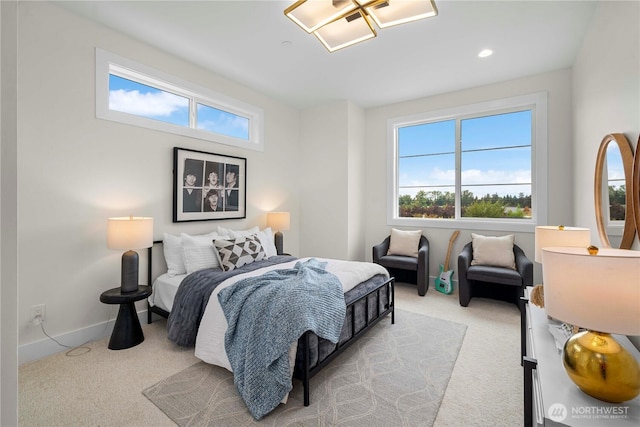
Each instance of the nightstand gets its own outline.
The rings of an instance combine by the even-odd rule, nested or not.
[[[523,299],[522,322],[522,344],[524,375],[524,426],[587,426],[591,427],[614,426],[640,426],[640,395],[632,400],[618,404],[608,403],[592,397],[581,391],[571,380],[564,369],[556,341],[549,329],[549,322],[545,310],[527,301],[531,288],[527,288]],[[615,335],[616,340],[639,359],[640,354],[626,336]]]
[[[152,288],[150,286],[140,285],[136,291],[132,292],[122,293],[120,287],[114,288],[103,292],[100,296],[100,302],[107,304],[120,304],[119,310],[109,343],[108,348],[114,350],[126,349],[137,345],[144,341],[144,337],[135,306],[135,302],[150,297]]]

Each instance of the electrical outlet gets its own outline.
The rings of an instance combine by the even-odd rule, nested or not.
[[[31,323],[35,326],[36,326],[45,321],[45,304],[42,304],[38,305],[32,306],[31,311]]]

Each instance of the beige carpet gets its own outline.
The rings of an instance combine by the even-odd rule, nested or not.
[[[238,426],[261,425],[269,426],[302,425],[334,426],[339,425],[392,426],[432,426],[445,391],[467,328],[461,324],[404,311],[396,310],[396,323],[392,325],[389,316],[362,337],[312,379],[310,389],[311,405],[303,407],[303,387],[299,381],[295,381],[288,403],[277,408],[258,422],[254,421],[236,390],[230,373],[224,369],[200,362],[142,392],[180,426]]]
[[[169,418],[143,395],[142,391],[200,361],[193,354],[193,350],[176,347],[166,339],[166,323],[161,320],[149,325],[143,324],[145,340],[142,344],[127,350],[113,351],[107,349],[108,336],[90,343],[91,352],[75,357],[66,356],[63,347],[58,354],[19,367],[19,423],[20,427],[43,426],[176,426]],[[444,397],[434,423],[436,427],[483,426],[522,426],[522,369],[520,365],[520,345],[519,312],[514,305],[487,299],[472,299],[468,307],[460,307],[456,294],[444,295],[431,288],[425,297],[418,297],[415,285],[396,285],[396,304],[400,309],[465,324],[468,328]]]

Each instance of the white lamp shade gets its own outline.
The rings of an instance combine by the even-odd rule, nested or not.
[[[546,247],[579,247],[586,248],[590,245],[591,233],[589,228],[569,227],[562,228],[558,226],[537,226],[535,229],[535,262],[542,263],[542,249]]]
[[[147,248],[153,246],[153,218],[145,217],[117,217],[108,219],[107,230],[107,246],[111,249],[120,249],[125,250]]]
[[[267,214],[267,225],[276,231],[284,231],[290,229],[290,212],[271,212]]]
[[[587,248],[567,247],[545,247],[542,251],[544,294],[544,307],[549,316],[564,322],[594,331],[630,335],[640,335],[640,251],[605,248],[599,250],[597,255],[589,255]]]

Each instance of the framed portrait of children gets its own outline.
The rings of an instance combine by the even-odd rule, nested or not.
[[[174,176],[173,199],[173,222],[198,221],[224,219],[246,218],[246,158],[204,152],[174,147],[174,159],[173,170]]]

